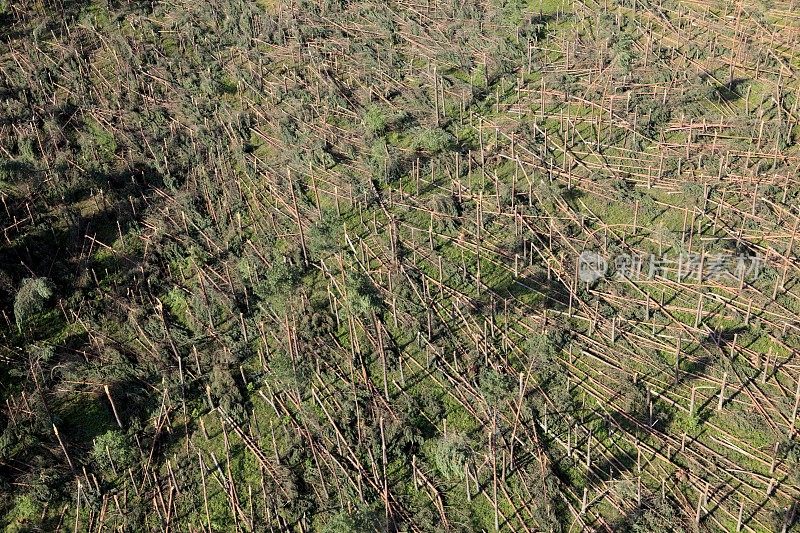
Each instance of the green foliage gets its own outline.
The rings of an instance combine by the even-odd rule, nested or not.
[[[273,354],[269,364],[270,372],[270,383],[279,390],[293,389],[296,390],[305,390],[309,377],[309,370],[307,367],[308,360],[304,359],[299,361],[293,360],[290,355],[282,351]]]
[[[668,533],[683,530],[683,525],[678,514],[670,502],[659,497],[642,508],[637,511],[631,518],[626,530],[635,533]]]
[[[279,125],[279,132],[282,140],[287,144],[291,144],[296,143],[299,139],[299,135],[297,123],[294,119],[288,117],[280,118]]]
[[[465,474],[464,468],[472,459],[473,453],[466,436],[451,432],[446,437],[438,438],[434,452],[434,463],[437,469],[445,479],[451,480],[456,479],[463,479]]]
[[[6,459],[11,458],[18,454],[23,452],[29,447],[34,445],[36,441],[36,437],[31,426],[13,425],[7,425],[0,434],[0,459]]]
[[[92,449],[92,458],[100,469],[107,471],[123,471],[133,464],[135,456],[133,449],[124,434],[116,430],[111,430],[102,434],[95,438]]]
[[[689,201],[695,204],[699,203],[702,198],[704,194],[704,188],[701,184],[689,182],[686,182],[683,186],[683,193],[687,199]]]
[[[32,530],[31,526],[37,521],[41,512],[41,506],[30,494],[25,494],[16,498],[13,508],[10,513],[11,521],[5,527],[6,532],[20,533]]]
[[[24,278],[14,300],[14,313],[17,326],[21,331],[24,325],[32,318],[39,313],[44,311],[47,303],[53,295],[53,283],[47,278]]]
[[[634,40],[632,36],[626,33],[622,33],[617,39],[613,46],[615,65],[625,74],[630,74],[635,59],[635,55],[633,50]]]
[[[356,316],[363,317],[367,317],[374,311],[380,311],[382,304],[381,300],[372,282],[364,275],[360,273],[349,273],[347,277],[347,310]]]
[[[526,341],[525,348],[527,357],[531,359],[531,369],[537,373],[541,382],[545,382],[552,378],[554,374],[561,370],[555,359],[559,348],[553,334],[534,334]]]
[[[795,485],[800,485],[800,442],[793,440],[787,440],[780,445],[780,453],[783,456],[790,473],[790,480]]]
[[[631,416],[643,421],[648,413],[648,407],[646,399],[646,392],[640,384],[636,384],[627,379],[623,379],[619,386],[620,388],[620,404],[623,411]]]
[[[361,504],[354,513],[350,513],[342,511],[334,515],[325,525],[321,531],[324,533],[372,533],[376,531],[383,531],[386,527],[384,516],[380,504],[371,505]]]
[[[698,413],[687,415],[684,424],[684,428],[688,434],[692,435],[696,433],[700,428],[702,424],[702,420]]]
[[[509,376],[501,373],[493,369],[483,369],[480,378],[480,390],[487,404],[490,409],[502,409],[513,396],[514,390],[514,382]]]
[[[377,137],[384,134],[389,123],[389,117],[381,107],[372,104],[367,110],[362,120],[368,134],[373,137]]]
[[[452,195],[436,194],[430,203],[430,208],[440,216],[435,217],[434,222],[435,226],[438,231],[445,231],[454,229],[458,224],[460,216],[460,209],[458,204]]]
[[[285,299],[289,294],[299,280],[299,276],[296,268],[290,264],[286,257],[278,257],[273,263],[265,272],[261,281],[254,289],[255,294],[262,299],[272,301],[276,298]]]
[[[310,229],[308,236],[308,250],[312,257],[319,258],[323,258],[332,253],[342,249],[344,240],[343,235],[343,221],[336,215],[335,211],[330,210],[326,210]]]
[[[456,143],[455,137],[448,132],[440,128],[416,128],[412,133],[411,144],[412,148],[433,153],[438,153],[447,151],[453,149]]]
[[[102,166],[109,163],[115,154],[118,147],[113,135],[101,126],[96,121],[89,121],[86,125],[86,131],[79,139],[85,161],[89,164],[94,164],[95,161],[99,161]]]
[[[371,169],[373,178],[382,183],[396,180],[402,173],[402,163],[400,157],[394,147],[390,146],[385,139],[381,138],[371,144],[370,149],[368,162]]]

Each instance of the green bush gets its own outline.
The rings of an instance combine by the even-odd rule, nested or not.
[[[40,312],[44,311],[46,304],[53,294],[53,286],[51,281],[46,278],[24,278],[14,300],[14,313],[17,325],[21,332],[24,323]]]
[[[403,171],[403,163],[394,147],[388,145],[385,139],[380,139],[371,144],[368,162],[371,170],[373,178],[381,182],[390,181],[394,180],[400,177]]]
[[[619,69],[626,74],[631,72],[632,66],[635,59],[635,55],[633,51],[633,45],[634,41],[633,37],[628,34],[622,34],[613,46],[614,55],[615,53],[614,61]]]
[[[413,149],[428,151],[434,153],[438,153],[452,149],[455,145],[456,140],[451,134],[440,128],[418,128],[413,132],[412,143]]]
[[[97,437],[94,441],[92,452],[92,456],[97,465],[103,470],[124,469],[131,465],[134,459],[134,454],[132,449],[125,436],[119,431],[115,430],[111,430]]]
[[[382,505],[376,503],[371,505],[361,504],[354,512],[350,513],[343,511],[336,514],[321,530],[325,533],[368,533],[386,530],[386,526],[385,521],[382,515]]]
[[[639,510],[631,517],[629,527],[626,529],[634,533],[666,533],[672,531],[683,530],[683,525],[676,511],[668,501],[659,497],[658,499],[647,504]]]
[[[451,434],[438,440],[434,458],[434,462],[438,471],[448,480],[457,479],[463,479],[464,475],[464,466],[471,458],[472,454],[472,450],[463,434]]]
[[[385,112],[378,106],[372,105],[367,110],[363,118],[363,123],[368,134],[374,137],[382,135],[387,129],[389,122],[389,118]]]

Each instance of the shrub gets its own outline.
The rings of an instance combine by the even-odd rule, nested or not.
[[[342,511],[336,514],[321,530],[325,533],[365,533],[386,530],[386,525],[380,509],[380,504],[362,504],[353,512],[349,513]]]
[[[119,431],[115,430],[111,430],[97,437],[94,441],[92,452],[92,456],[97,465],[104,470],[109,470],[113,468],[120,469],[126,468],[132,464],[134,459],[133,451],[125,436]]]
[[[379,139],[371,145],[368,162],[371,169],[373,178],[381,182],[386,182],[394,180],[401,176],[403,172],[403,163],[393,147],[389,146],[384,139]]]
[[[22,331],[22,325],[35,315],[43,311],[48,300],[52,297],[53,291],[53,286],[49,279],[45,278],[24,278],[14,300],[14,314],[18,328]]]
[[[309,232],[308,247],[312,257],[319,258],[342,249],[342,232],[343,222],[334,212],[325,210],[322,216],[311,228]]]
[[[433,153],[437,153],[452,149],[455,144],[455,138],[451,134],[440,128],[417,128],[414,132],[412,140],[412,147],[415,149],[428,151]]]
[[[490,409],[497,408],[501,408],[508,401],[512,398],[514,391],[514,384],[511,378],[492,369],[485,369],[481,372],[480,379],[480,389]]]
[[[800,443],[790,440],[789,440],[781,444],[780,451],[785,460],[786,463],[790,470],[790,478],[791,482],[797,485],[800,485]]]
[[[659,497],[656,501],[651,502],[635,513],[630,522],[629,531],[636,533],[664,533],[683,529],[681,521],[676,511],[668,501]]]
[[[614,45],[613,50],[615,54],[614,60],[618,68],[625,74],[630,74],[635,57],[633,50],[633,38],[627,34],[622,34]]]
[[[464,473],[464,465],[468,463],[472,455],[472,450],[464,436],[450,433],[447,437],[439,439],[437,445],[435,452],[434,460],[436,467],[443,476],[448,480],[455,479],[463,479]]]
[[[367,110],[363,118],[363,123],[369,136],[376,137],[382,135],[386,130],[389,123],[389,118],[385,112],[378,106],[372,105]]]

